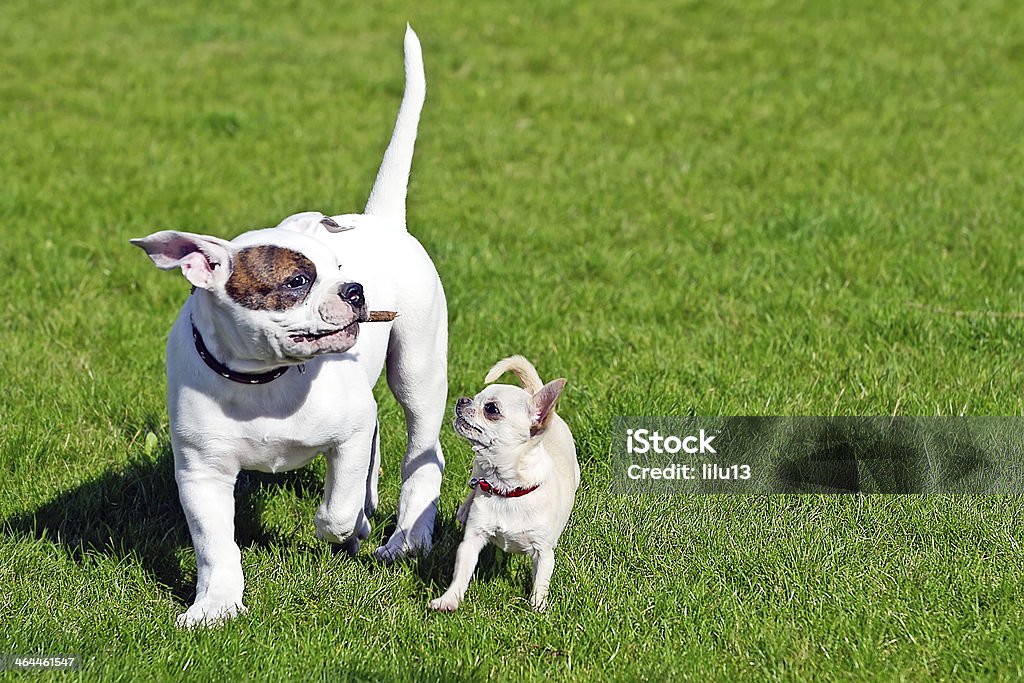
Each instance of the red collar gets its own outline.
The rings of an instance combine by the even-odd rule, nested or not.
[[[469,485],[470,488],[477,488],[486,493],[508,498],[513,498],[523,496],[537,489],[540,484],[536,484],[530,487],[519,487],[510,490],[497,488],[484,479],[471,478]]]

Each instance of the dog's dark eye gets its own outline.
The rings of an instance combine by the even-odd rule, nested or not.
[[[484,404],[484,412],[486,417],[493,420],[499,418],[501,415],[500,410],[496,402],[491,401]]]
[[[298,274],[286,281],[283,286],[289,289],[298,289],[307,286],[310,282],[310,278],[304,274]]]

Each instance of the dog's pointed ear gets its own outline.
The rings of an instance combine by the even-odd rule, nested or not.
[[[544,430],[554,409],[556,403],[566,384],[566,379],[559,378],[544,385],[531,399],[532,416],[531,434],[537,434]]]
[[[210,289],[216,285],[227,281],[231,268],[231,248],[228,242],[214,237],[176,231],[160,231],[146,237],[130,240],[131,243],[143,249],[157,267],[166,270],[180,267],[185,278],[194,286],[205,289]]]

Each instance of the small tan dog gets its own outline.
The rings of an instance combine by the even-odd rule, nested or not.
[[[488,386],[473,398],[459,398],[455,411],[454,430],[472,445],[475,455],[472,468],[471,491],[457,513],[457,519],[465,528],[465,535],[457,551],[452,583],[442,596],[430,602],[431,609],[450,612],[457,609],[463,598],[475,568],[480,551],[490,542],[504,550],[528,554],[532,559],[533,586],[530,601],[537,610],[546,609],[548,590],[554,566],[554,549],[569,519],[580,480],[580,472],[572,435],[567,425],[554,411],[555,404],[565,385],[565,378],[543,384],[534,366],[522,356],[513,356],[498,362],[487,374],[485,382],[492,383],[508,370],[517,375],[524,388],[501,384]]]

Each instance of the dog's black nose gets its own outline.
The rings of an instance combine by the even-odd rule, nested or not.
[[[462,397],[458,399],[456,406],[459,410],[466,408],[472,404],[472,400],[466,397]]]
[[[339,288],[338,293],[340,298],[356,308],[362,307],[365,303],[363,287],[358,283],[344,283]]]

